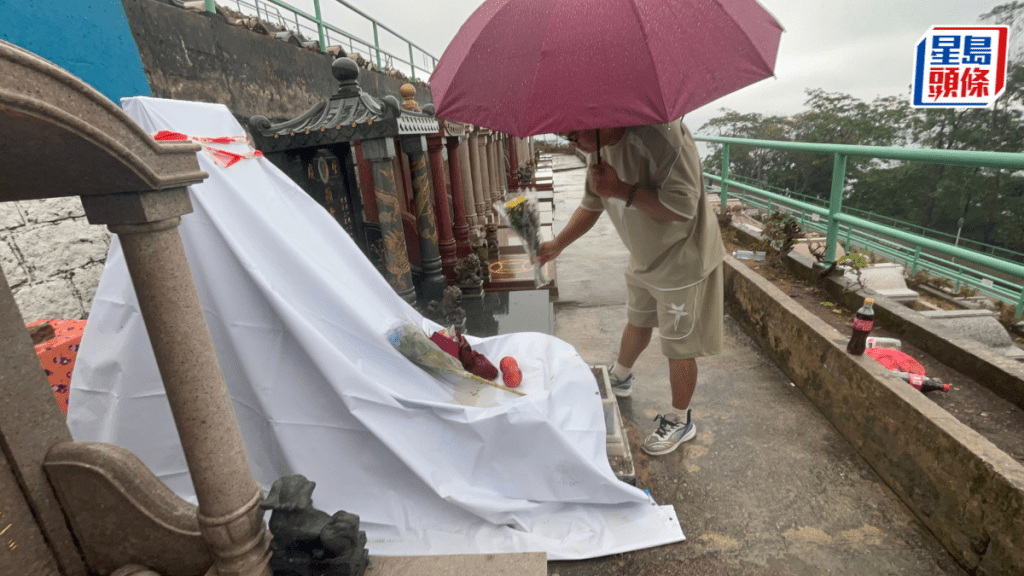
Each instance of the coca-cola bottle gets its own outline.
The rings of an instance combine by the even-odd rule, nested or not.
[[[942,383],[930,378],[918,374],[903,372],[897,372],[898,376],[923,393],[935,391],[940,391],[948,393],[951,385]]]
[[[853,332],[850,340],[847,346],[848,353],[855,355],[862,355],[866,348],[866,340],[872,329],[875,315],[873,308],[874,299],[870,298],[866,298],[862,307],[857,312],[853,324]]]

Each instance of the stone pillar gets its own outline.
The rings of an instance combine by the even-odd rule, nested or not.
[[[178,229],[181,215],[193,211],[186,187],[165,191],[82,197],[83,205],[90,224],[106,224],[118,236],[182,445],[197,498],[199,528],[216,562],[210,574],[221,576],[270,576],[270,535],[262,519],[263,513],[258,506],[263,498],[262,488],[253,479],[232,404],[196,290]]]
[[[492,190],[492,181],[490,176],[489,167],[490,164],[488,150],[490,135],[488,131],[482,131],[479,136],[479,163],[481,178],[481,187],[478,194],[477,201],[477,206],[478,214],[483,215],[485,225],[491,224],[493,220],[491,204]]]
[[[393,161],[396,153],[393,139],[389,137],[362,141],[362,154],[371,163],[375,194],[375,199],[381,231],[384,254],[380,257],[384,262],[388,282],[405,301],[411,304],[416,301],[415,288],[412,281],[411,272],[402,219],[402,208],[397,193]]]
[[[442,152],[444,146],[443,137],[440,133],[426,137],[433,193],[435,219],[438,236],[438,246],[441,258],[443,274],[447,278],[448,284],[452,284],[454,280],[454,269],[456,262],[456,244],[453,232],[452,220],[450,216],[447,187],[445,180],[445,170]]]
[[[421,286],[423,298],[430,300],[440,300],[447,283],[442,273],[442,263],[438,243],[438,236],[433,205],[432,190],[429,171],[427,165],[427,146],[425,136],[402,136],[402,148],[409,158],[410,176],[413,190],[415,211],[419,239],[422,273]]]
[[[470,229],[470,234],[479,225],[476,209],[472,163],[470,156],[471,143],[473,140],[473,133],[467,130],[466,136],[460,140],[457,149],[459,165],[461,172],[461,179],[465,203],[464,208],[467,224]]]
[[[490,180],[490,189],[489,204],[501,201],[498,173],[499,175],[499,167],[496,152],[497,147],[498,133],[493,132],[488,140],[487,149],[487,160],[488,172]]]
[[[370,164],[365,158],[362,151],[362,143],[358,141],[353,145],[357,162],[357,170],[358,178],[365,216],[367,222],[375,223],[379,222],[377,203],[374,188],[373,169]]]
[[[512,188],[519,188],[519,159],[520,155],[518,151],[520,139],[509,135],[508,146],[510,160],[509,171],[509,186]]]
[[[501,192],[501,198],[504,199],[509,191],[509,172],[510,168],[509,157],[507,146],[507,142],[511,137],[506,134],[501,134],[496,150],[496,154],[499,167],[498,173],[499,181],[499,188]]]
[[[451,198],[454,216],[454,224],[453,228],[456,244],[456,258],[462,258],[468,255],[471,251],[468,240],[468,227],[466,215],[466,206],[464,188],[462,181],[463,172],[460,161],[459,151],[465,138],[454,136],[446,138],[445,143],[448,154],[448,171],[451,184]]]

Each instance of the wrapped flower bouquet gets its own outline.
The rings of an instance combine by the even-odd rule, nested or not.
[[[550,282],[538,257],[541,243],[539,211],[536,198],[532,196],[521,195],[505,203],[498,202],[494,205],[498,213],[508,226],[514,232],[521,238],[534,266],[535,280],[535,287],[539,288],[546,285]]]
[[[525,395],[524,393],[480,377],[466,370],[458,358],[445,351],[411,320],[399,320],[386,333],[388,340],[407,358],[420,367],[436,377],[441,377],[456,382],[460,381],[487,385],[519,395]]]

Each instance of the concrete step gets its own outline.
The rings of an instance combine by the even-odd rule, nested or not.
[[[540,552],[520,553],[428,556],[390,556],[372,557],[373,567],[363,572],[367,576],[547,576],[547,560],[546,553]]]
[[[607,365],[590,365],[597,381],[603,404],[607,431],[606,437],[607,453],[610,465],[617,478],[632,485],[636,486],[636,477],[635,468],[627,436],[624,430],[622,418],[617,399],[611,391]]]

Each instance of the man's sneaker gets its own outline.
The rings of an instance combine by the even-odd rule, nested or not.
[[[611,367],[609,367],[609,380],[613,394],[618,397],[626,397],[631,396],[634,378],[632,373],[622,381],[611,373]]]
[[[675,414],[658,415],[653,419],[659,422],[657,429],[643,441],[641,448],[646,453],[652,455],[663,455],[674,451],[681,443],[694,439],[696,432],[696,428],[691,418],[690,409],[687,409],[685,422],[679,421]]]

